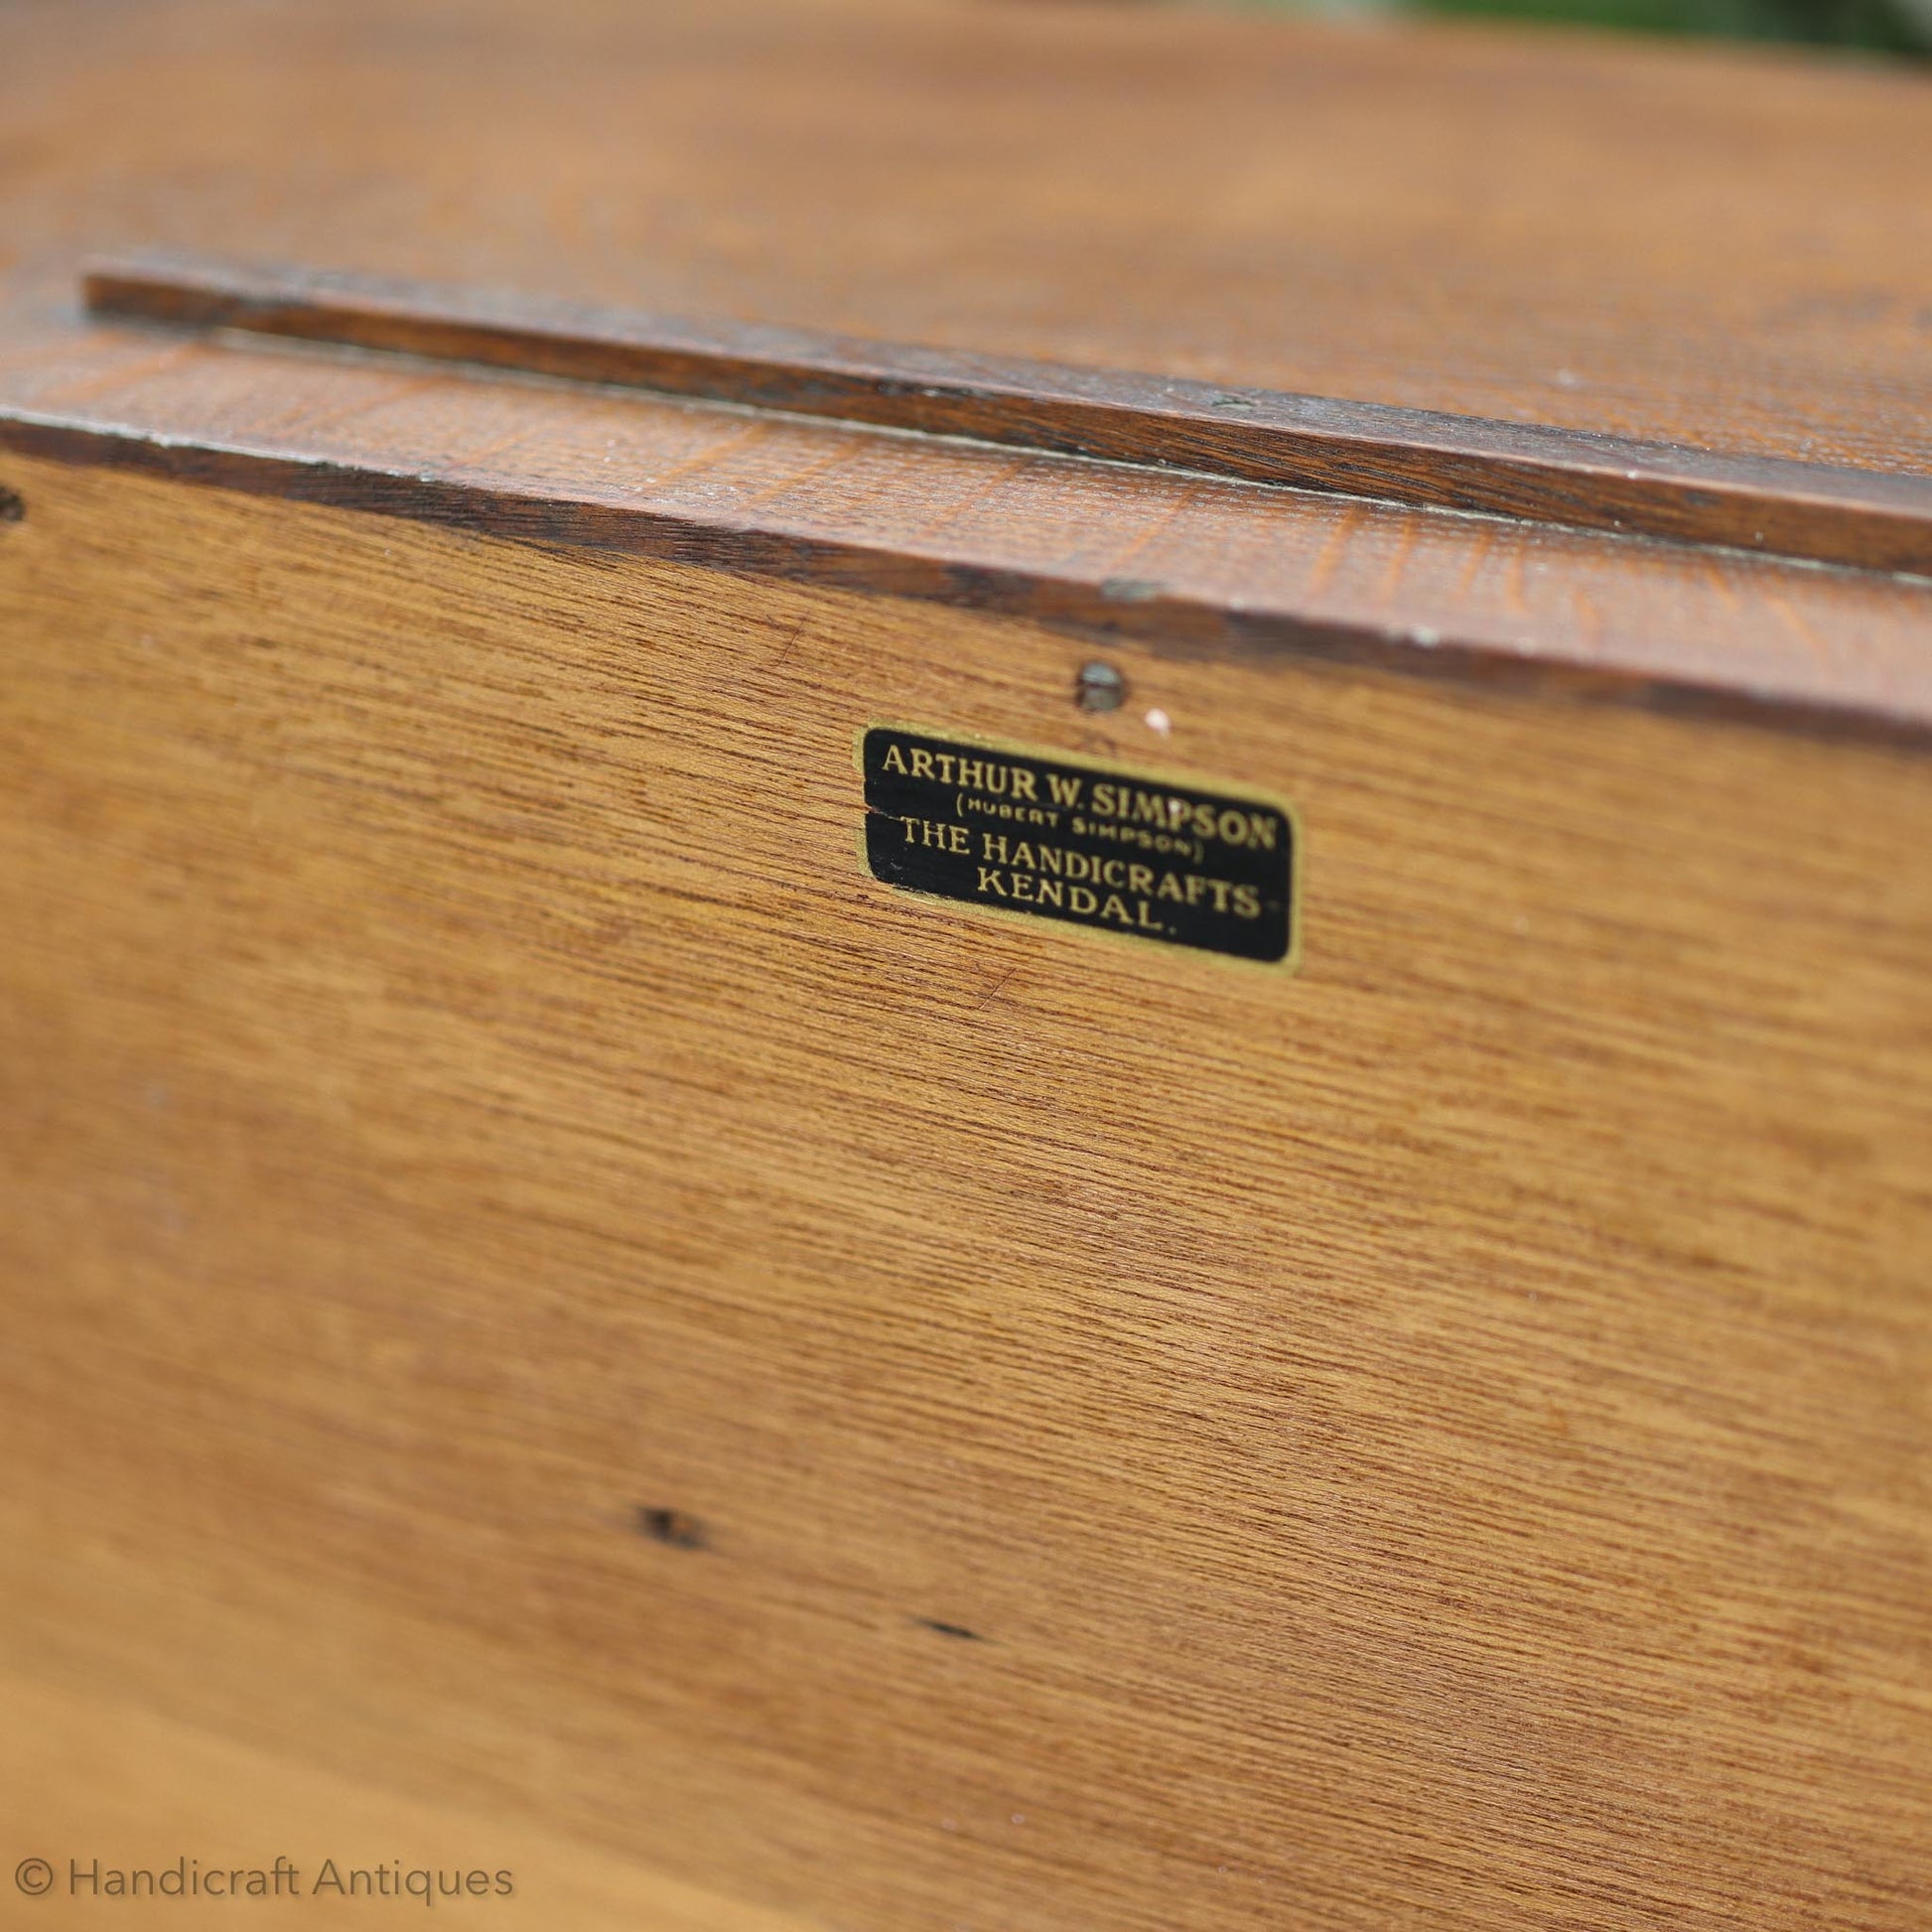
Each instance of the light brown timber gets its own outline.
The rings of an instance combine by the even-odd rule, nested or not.
[[[266,1792],[396,1792],[403,1828],[488,1863],[498,1824],[732,1901],[805,1927],[1751,1927],[1912,1932],[1932,1895],[1927,1403],[1931,874],[1911,859],[1932,770],[1914,752],[1294,662],[1115,649],[1135,705],[1097,720],[1068,703],[1083,643],[1026,622],[11,458],[30,515],[0,533],[8,636],[0,885],[5,1280],[0,1643],[12,1672],[84,1713],[50,1777],[13,1776],[20,1851],[66,1856],[88,1784],[163,1792],[184,1851],[257,1843]],[[852,731],[875,716],[1173,768],[1293,799],[1309,832],[1303,971],[1292,979],[895,896],[859,867]],[[533,1887],[522,1920],[596,1925],[599,1909]],[[638,1511],[673,1508],[702,1528],[701,1549],[640,1535]],[[57,1899],[3,1904],[7,1923],[63,1924]]]
[[[673,318],[311,269],[275,268],[166,252],[92,263],[84,279],[84,303],[98,317],[322,344],[622,386],[1020,448],[1392,502],[1738,549],[1798,560],[1932,577],[1932,480],[1311,396],[1061,364],[992,357],[708,318]]]

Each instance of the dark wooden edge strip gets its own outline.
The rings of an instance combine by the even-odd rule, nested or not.
[[[1859,568],[1932,575],[1932,479],[1875,474],[1428,412],[1052,364],[985,358],[727,321],[695,322],[295,270],[250,269],[191,257],[146,257],[92,267],[84,284],[94,314],[401,352],[1132,464],[1595,530],[1638,534]]]
[[[1517,696],[1616,704],[1664,714],[1714,719],[1924,754],[1932,748],[1932,718],[1521,654],[1494,645],[1431,637],[1426,647],[1408,630],[1306,621],[1288,613],[1230,609],[1212,600],[1148,593],[1145,586],[960,563],[882,546],[803,536],[662,511],[396,471],[154,437],[144,432],[0,412],[0,450],[72,465],[110,469],[284,500],[395,517],[549,549],[630,556],[866,595],[906,598],[1023,620],[1093,643],[1129,637],[1165,655],[1298,661],[1376,670]]]

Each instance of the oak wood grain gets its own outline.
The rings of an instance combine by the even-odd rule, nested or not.
[[[672,315],[683,314],[1471,416],[1915,477],[1932,472],[1926,368],[1932,298],[1932,122],[1924,73],[1800,55],[1460,26],[1398,30],[1185,7],[861,5],[501,0],[157,0],[88,15],[54,4],[12,5],[0,23],[0,260],[23,295],[63,303],[86,253],[128,247],[192,248]]]
[[[288,1753],[241,1745],[199,1725],[169,1720],[127,1697],[105,1698],[6,1672],[0,1675],[0,1812],[10,1821],[6,1891],[0,1894],[0,1924],[61,1928],[116,1928],[153,1915],[280,1928],[366,1926],[374,1914],[429,1914],[431,1923],[470,1929],[524,1924],[606,1932],[811,1932],[807,1923],[685,1884],[578,1839],[534,1830],[519,1817],[423,1802],[386,1787],[379,1764],[351,1778],[324,1772]],[[183,1887],[199,1878],[205,1889],[179,1897],[111,1891],[183,1864]],[[206,1872],[273,1873],[278,1859],[287,1863],[279,1889],[253,1895],[246,1875],[230,1890],[208,1895]],[[12,1875],[23,1855],[47,1860],[52,1883],[39,1897],[22,1896]],[[444,1880],[486,1871],[493,1887],[482,1896],[446,1889]],[[499,1871],[509,1880],[506,1894],[493,1889]]]
[[[288,345],[246,348],[56,320],[0,344],[0,448],[448,524],[541,544],[655,555],[732,570],[1030,616],[1093,640],[1134,635],[1165,651],[1374,662],[1416,677],[1485,683],[1545,698],[1632,703],[1921,744],[1932,718],[1931,586],[1925,581],[1442,513],[904,435],[849,425]]]
[[[2,532],[0,913],[0,1260],[12,1325],[0,1368],[0,1648],[8,1669],[97,1711],[52,1778],[14,1777],[23,1849],[70,1836],[87,1767],[164,1780],[165,1725],[195,1733],[192,1786],[153,1817],[243,1818],[256,1793],[373,1784],[442,1815],[513,1819],[750,1907],[844,1928],[1545,1928],[1917,1932],[1932,1896],[1932,1476],[1927,1456],[1932,879],[1900,838],[1932,808],[1922,758],[1616,707],[1552,707],[1351,667],[1116,647],[1136,705],[1095,719],[1068,702],[1082,644],[1029,621],[456,531],[97,469],[11,460],[30,514]],[[1293,980],[988,919],[887,890],[858,861],[854,729],[877,716],[1203,775],[1294,801],[1309,836],[1303,969]]]
[[[710,319],[652,317],[328,273],[161,255],[91,265],[83,281],[87,307],[98,315],[326,343],[673,393],[1117,462],[1189,471],[1419,505],[1736,547],[1777,556],[1932,576],[1932,477],[1902,478],[1359,403],[1094,369],[985,357]]]
[[[20,1857],[358,1856],[528,1871],[492,1925],[729,1932],[1920,1932],[1932,1915],[1932,985],[1927,580],[219,331],[201,339],[77,312],[81,260],[131,245],[225,251],[550,302],[923,345],[972,368],[1016,358],[1512,423],[1911,480],[1931,469],[1924,358],[1932,270],[1924,80],[1808,62],[1460,30],[1397,33],[1161,9],[476,0],[33,0],[0,9],[0,1923],[81,1923],[88,1908],[5,1889]],[[1304,840],[1301,971],[1291,978],[895,894],[862,863],[856,733],[885,719],[1290,801]],[[1076,710],[1076,671],[1099,653],[1125,678],[1118,712]]]

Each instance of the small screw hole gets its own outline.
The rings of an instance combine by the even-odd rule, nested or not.
[[[0,523],[18,523],[24,521],[26,516],[26,504],[24,498],[13,490],[0,485]]]

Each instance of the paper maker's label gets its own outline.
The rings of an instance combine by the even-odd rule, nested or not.
[[[1140,938],[1265,962],[1288,960],[1294,936],[1295,826],[1284,807],[1109,768],[1066,762],[877,726],[863,739],[867,856],[874,876],[900,889]]]

